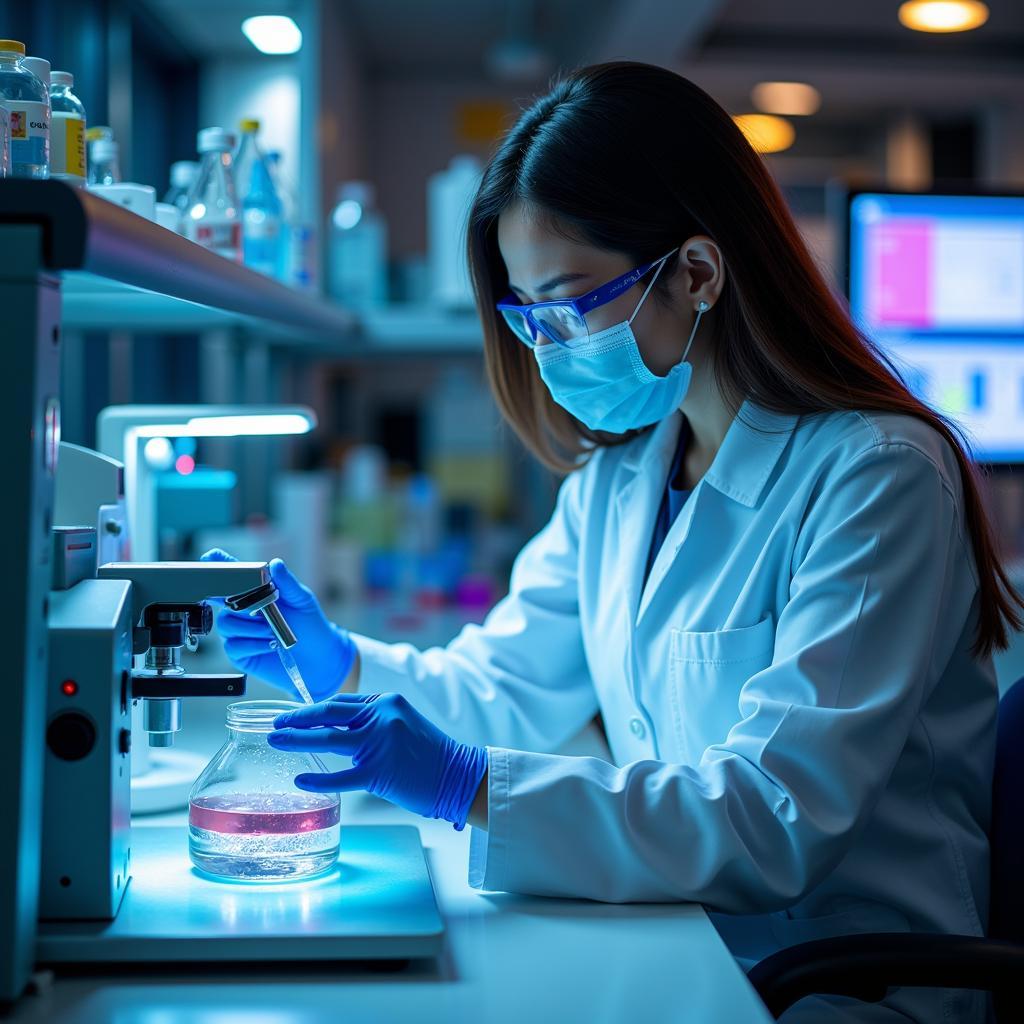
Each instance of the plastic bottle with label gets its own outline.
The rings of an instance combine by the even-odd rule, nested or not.
[[[276,276],[280,271],[282,242],[282,205],[275,189],[269,166],[257,140],[260,124],[257,119],[245,119],[240,123],[241,139],[235,159],[236,184],[242,207],[242,232],[243,262],[249,267],[269,276]]]
[[[85,148],[86,114],[84,106],[72,90],[74,83],[73,75],[65,71],[53,71],[50,76],[51,128],[51,176],[77,186],[86,182],[86,152]]]
[[[265,157],[272,182],[281,207],[280,227],[281,237],[278,254],[277,278],[284,283],[292,285],[295,274],[293,269],[297,262],[294,247],[294,230],[297,222],[296,203],[289,187],[283,178],[280,167],[282,154],[278,151],[267,151]]]
[[[282,240],[279,279],[284,283],[298,290],[311,293],[316,290],[318,273],[318,236],[315,226],[303,220],[295,190],[281,170],[282,155],[276,151],[269,151],[266,156],[277,195],[282,205]]]
[[[332,211],[329,224],[330,236],[329,292],[341,303],[354,309],[364,309],[382,305],[387,301],[387,225],[374,207],[374,188],[369,182],[351,181],[338,186],[337,204]]]
[[[47,178],[49,174],[50,115],[48,90],[42,81],[24,65],[25,45],[17,40],[0,40],[0,103],[7,109],[9,121],[11,170],[14,177]]]
[[[197,139],[197,147],[202,159],[200,170],[188,197],[184,219],[184,233],[188,238],[228,259],[238,262],[241,258],[241,218],[233,174],[232,154],[235,144],[234,135],[221,127],[212,127],[199,131]]]
[[[88,156],[87,179],[89,185],[106,185],[117,184],[121,182],[119,162],[119,145],[114,141],[112,129],[107,126],[96,126],[87,129],[86,134]]]
[[[200,165],[197,161],[176,161],[170,167],[170,187],[163,199],[164,203],[177,207],[181,212],[185,211],[189,193],[199,173]]]
[[[448,169],[432,175],[428,181],[427,208],[429,261],[432,299],[438,305],[448,309],[468,309],[474,306],[474,296],[466,258],[466,232],[470,207],[481,179],[482,169],[480,161],[473,155],[463,154],[452,157]]]

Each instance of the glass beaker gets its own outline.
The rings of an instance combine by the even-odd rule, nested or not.
[[[282,751],[269,746],[267,737],[277,716],[303,705],[283,700],[253,700],[229,704],[226,719],[228,739],[196,781],[189,796],[189,850],[192,863],[203,872],[225,878],[253,881],[276,881],[300,879],[328,870],[337,860],[340,843],[340,802],[337,794],[308,793],[294,787],[295,774],[327,771],[322,762],[312,753]]]

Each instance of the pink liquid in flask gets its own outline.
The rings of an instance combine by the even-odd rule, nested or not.
[[[297,879],[328,870],[336,863],[339,848],[340,826],[339,802],[335,798],[297,793],[231,793],[196,797],[189,804],[190,857],[196,866],[207,873],[226,878],[254,881],[267,881]]]
[[[191,826],[213,832],[248,835],[264,835],[308,833],[338,825],[340,817],[339,803],[334,802],[310,806],[310,797],[300,794],[275,794],[271,796],[239,794],[228,794],[208,797],[200,797],[190,803],[189,822]]]

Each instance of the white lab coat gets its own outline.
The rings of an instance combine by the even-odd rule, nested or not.
[[[747,402],[735,418],[716,457],[673,523],[645,585],[642,572],[682,417],[678,412],[629,445],[600,451],[563,483],[551,521],[519,554],[507,596],[480,626],[470,625],[446,648],[425,651],[356,637],[362,660],[361,692],[400,692],[449,735],[489,747],[489,828],[471,835],[470,883],[486,889],[613,901],[700,901],[743,966],[794,942],[860,931],[912,929],[982,935],[987,921],[989,816],[997,690],[992,660],[971,657],[978,591],[955,458],[939,434],[914,417],[840,412],[800,417],[775,414]],[[916,1020],[982,1020],[980,995],[904,988],[886,1002]],[[551,754],[600,709],[614,761]],[[844,1016],[840,1003],[801,1002],[814,1020],[884,1020],[888,1016]]]

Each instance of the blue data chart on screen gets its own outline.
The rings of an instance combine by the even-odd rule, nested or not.
[[[964,427],[979,459],[987,461],[1024,461],[1024,197],[863,193],[851,197],[849,217],[849,286],[851,313],[860,327],[893,359],[910,388],[931,406]]]

